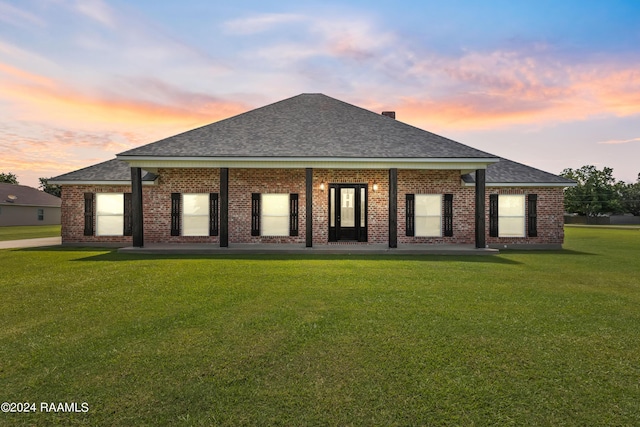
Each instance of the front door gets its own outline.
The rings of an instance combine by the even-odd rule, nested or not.
[[[329,189],[329,241],[352,241],[367,242],[367,184],[330,184]]]

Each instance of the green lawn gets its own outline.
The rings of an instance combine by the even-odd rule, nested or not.
[[[0,227],[0,241],[28,239],[51,237],[56,237],[61,235],[61,225],[45,225],[43,226],[4,226]]]
[[[271,256],[233,256],[223,257],[121,255],[106,249],[37,249],[0,251],[0,396],[2,402],[42,402],[88,402],[89,413],[0,413],[0,424],[11,425],[365,425],[506,426],[511,425],[640,426],[640,231],[569,228],[564,252],[507,252],[487,257]]]

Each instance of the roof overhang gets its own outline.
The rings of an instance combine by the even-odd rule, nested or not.
[[[130,186],[132,182],[129,180],[111,180],[113,181],[104,180],[48,180],[48,184],[61,185],[95,185]],[[142,184],[144,186],[149,186],[156,185],[157,179],[153,181],[143,181]]]
[[[266,168],[289,169],[311,168],[326,169],[389,169],[393,168],[406,169],[468,170],[485,169],[490,164],[498,162],[499,158],[348,158],[326,157],[173,157],[118,156],[118,159],[129,163],[130,167],[138,167],[150,170],[157,168]]]
[[[577,183],[546,183],[542,182],[538,183],[518,182],[508,183],[495,183],[487,182],[485,187],[554,187],[559,188],[572,187],[577,185]],[[467,187],[474,187],[476,182],[467,182],[463,181],[462,184]]]

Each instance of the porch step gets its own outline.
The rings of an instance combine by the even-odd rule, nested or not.
[[[372,255],[495,255],[499,253],[499,249],[482,248],[478,249],[471,245],[400,245],[396,248],[390,248],[385,244],[369,244],[358,243],[354,244],[333,244],[315,245],[310,249],[301,244],[231,244],[224,249],[215,244],[148,244],[141,248],[135,247],[125,247],[117,250],[122,253],[151,254],[193,254],[216,255],[242,254],[246,255],[261,254],[303,254],[307,255],[336,254],[349,255],[353,254]]]

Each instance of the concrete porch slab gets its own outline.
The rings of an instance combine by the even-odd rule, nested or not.
[[[384,244],[333,244],[315,245],[310,249],[301,244],[231,244],[224,249],[215,244],[190,244],[180,243],[178,244],[146,244],[143,248],[133,247],[125,247],[117,250],[121,253],[146,254],[193,254],[220,255],[287,254],[295,255],[304,254],[314,255],[329,254],[337,254],[350,255],[354,254],[371,255],[495,255],[499,253],[498,249],[485,248],[477,249],[472,245],[400,245],[393,249]]]

